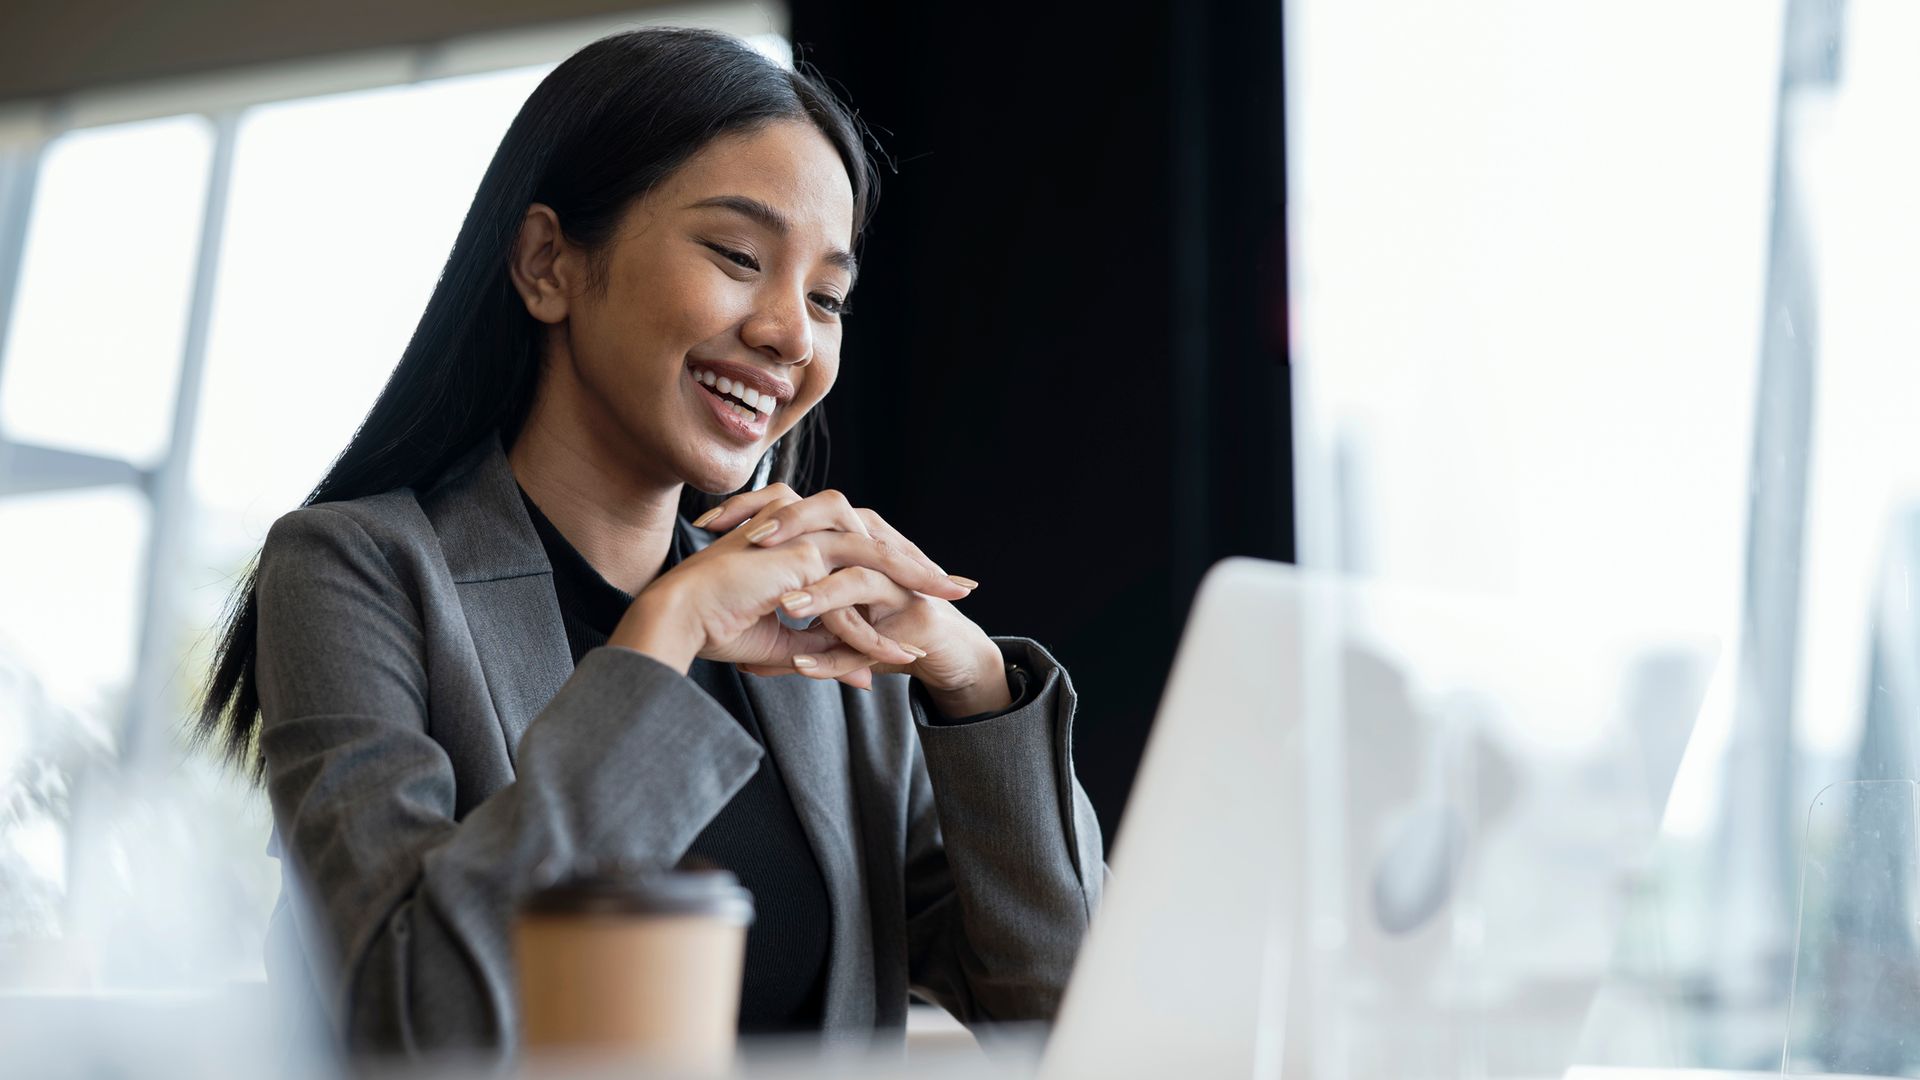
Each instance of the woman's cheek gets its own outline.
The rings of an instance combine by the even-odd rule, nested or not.
[[[836,355],[816,370],[814,377],[817,381],[817,386],[810,388],[814,395],[814,404],[823,400],[831,390],[837,378],[838,370],[838,361]]]

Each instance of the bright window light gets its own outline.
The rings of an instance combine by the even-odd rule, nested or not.
[[[196,500],[210,514],[244,516],[242,541],[257,545],[274,518],[298,505],[360,423],[405,348],[443,266],[484,168],[521,104],[549,68],[540,67],[327,97],[258,108],[240,126],[225,246],[211,329],[206,386],[191,482]]]
[[[166,452],[202,218],[212,138],[208,122],[196,115],[73,132],[54,141],[45,152],[31,217],[14,317],[0,362],[0,428],[10,440],[86,451],[150,465]]]

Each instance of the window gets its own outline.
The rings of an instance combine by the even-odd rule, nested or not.
[[[435,47],[396,67],[390,55],[287,76],[330,91],[357,80],[363,89],[289,96],[272,76],[209,89],[207,99],[239,110],[73,129],[41,147],[24,243],[14,250],[0,220],[0,260],[19,260],[19,285],[0,355],[0,680],[0,990],[188,989],[261,978],[264,923],[279,890],[278,863],[264,856],[271,816],[261,795],[179,737],[204,680],[218,616],[273,520],[298,505],[357,426],[405,348],[495,147],[527,95],[558,59],[629,20],[568,25]],[[692,19],[736,32],[767,29],[768,12],[737,4]],[[176,393],[185,373],[200,373],[197,419],[174,436]],[[203,350],[189,340],[196,288],[210,289]],[[207,225],[221,238],[210,279],[197,282]],[[384,72],[445,75],[392,85],[367,85],[366,71]],[[788,63],[785,39],[762,33],[749,43]],[[152,751],[135,769],[119,758],[138,740]],[[152,480],[184,471],[183,497]],[[6,199],[19,175],[0,173],[0,203]]]
[[[44,151],[15,308],[0,368],[0,428],[9,440],[87,451],[150,466],[166,452],[206,190],[212,133],[205,119],[192,115],[74,132],[54,140]]]
[[[1919,89],[1920,12],[1895,1],[1769,4],[1390,5],[1392,13],[1315,0],[1295,6],[1290,29],[1290,164],[1302,475],[1302,549],[1322,562],[1427,585],[1510,594],[1556,605],[1580,618],[1718,637],[1713,690],[1692,729],[1646,888],[1659,907],[1627,923],[1628,992],[1663,1004],[1669,1028],[1616,1064],[1779,1070],[1799,937],[1832,942],[1832,956],[1797,955],[1802,966],[1873,954],[1910,987],[1919,970],[1910,919],[1865,939],[1797,922],[1810,807],[1827,783],[1915,778],[1920,641],[1909,583],[1920,566],[1920,391],[1911,298],[1920,292],[1920,163],[1902,136]],[[1794,1070],[1910,1073],[1920,1061],[1899,1039],[1899,999],[1882,994],[1822,1019],[1794,1016],[1802,1047],[1846,1048],[1845,1055],[1795,1059]],[[1863,862],[1850,866],[1863,898],[1908,887]],[[1867,817],[1828,812],[1827,829],[1875,829]]]
[[[209,533],[227,533],[245,549],[256,549],[272,519],[299,504],[352,434],[402,353],[437,279],[481,175],[520,104],[549,69],[545,66],[259,107],[240,126],[227,234],[210,344],[203,424],[192,470],[193,491]]]

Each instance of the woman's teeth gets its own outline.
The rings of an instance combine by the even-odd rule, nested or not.
[[[763,415],[771,415],[776,405],[776,399],[772,394],[763,395],[755,389],[704,369],[694,369],[692,373],[694,378],[720,395],[733,398],[737,403],[730,403],[735,412],[746,420],[757,420]]]

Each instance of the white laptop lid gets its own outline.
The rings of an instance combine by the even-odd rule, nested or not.
[[[1277,1032],[1263,1030],[1262,1011],[1272,990],[1262,985],[1272,966],[1261,962],[1283,868],[1280,860],[1249,857],[1282,818],[1288,755],[1296,753],[1301,694],[1298,589],[1294,573],[1279,565],[1235,558],[1211,569],[1199,590],[1109,861],[1113,874],[1053,1031],[1042,1076],[1248,1076],[1261,1056],[1278,1051]]]
[[[1236,558],[1217,565],[1202,584],[1110,861],[1113,876],[1047,1049],[1043,1077],[1228,1076],[1348,1077],[1555,1074],[1574,1059],[1585,1017],[1610,963],[1624,886],[1649,846],[1712,660],[1711,644],[1587,624],[1579,611],[1522,612],[1509,605],[1346,582],[1280,565]]]

